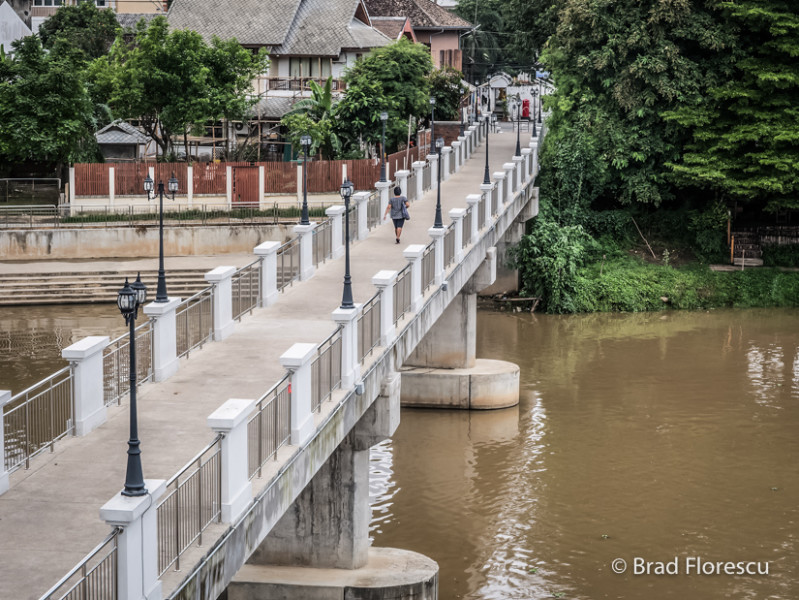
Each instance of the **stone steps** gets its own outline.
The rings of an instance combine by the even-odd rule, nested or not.
[[[131,282],[136,279],[137,271],[123,270],[113,272],[105,271],[69,272],[28,275],[8,275],[0,274],[0,306],[44,304],[116,302],[118,290],[123,286],[126,277]],[[207,269],[166,270],[167,289],[170,296],[186,298],[210,285],[203,279]],[[141,272],[142,280],[148,288],[149,300],[155,297],[157,285],[157,270]]]

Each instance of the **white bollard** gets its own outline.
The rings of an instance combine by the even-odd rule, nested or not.
[[[208,426],[215,432],[223,434],[221,442],[221,519],[223,523],[232,524],[240,517],[252,500],[252,485],[249,478],[248,467],[248,419],[256,404],[256,400],[230,399],[211,414],[207,419]]]
[[[88,336],[62,350],[62,358],[70,362],[73,370],[74,416],[75,435],[84,436],[105,422],[107,418],[103,386],[103,351],[109,344],[109,336]]]

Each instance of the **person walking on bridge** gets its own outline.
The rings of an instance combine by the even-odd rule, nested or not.
[[[394,197],[390,199],[384,214],[384,221],[390,213],[395,228],[396,244],[400,244],[400,238],[405,221],[410,219],[408,211],[409,203],[406,197],[402,195],[402,191],[400,186],[394,187]]]

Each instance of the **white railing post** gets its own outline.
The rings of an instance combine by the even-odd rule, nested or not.
[[[408,197],[408,184],[407,180],[410,174],[410,170],[399,170],[395,172],[395,176],[397,181],[397,185],[399,185],[402,191],[402,196]],[[380,216],[382,217],[383,212]]]
[[[443,227],[438,228],[434,227],[428,228],[428,234],[433,238],[434,244],[434,284],[439,285],[443,282],[444,276],[444,239],[447,230]]]
[[[524,160],[524,164],[522,182],[525,183],[529,180],[530,176],[531,158],[531,148],[522,148],[521,150]]]
[[[117,584],[118,600],[160,600],[162,596],[162,584],[158,577],[158,559],[159,553],[157,529],[157,502],[166,490],[166,481],[148,479],[144,481],[147,493],[141,496],[125,496],[120,493],[107,502],[100,510],[100,517],[113,527],[120,527],[121,531],[117,538]]]
[[[531,171],[532,177],[536,177],[538,170],[538,138],[533,138],[530,143],[531,154],[532,158],[532,164]]]
[[[399,271],[381,270],[372,278],[372,282],[377,288],[380,295],[380,345],[386,347],[390,345],[396,337],[394,322],[393,292],[397,277]]]
[[[503,164],[503,168],[506,173],[506,202],[510,202],[512,200],[514,193],[514,170],[516,166],[515,163],[509,162]]]
[[[371,195],[369,192],[358,192],[352,195],[352,199],[355,203],[356,207],[357,225],[357,232],[350,232],[351,234],[358,233],[355,239],[360,240],[366,239],[368,235],[368,222],[367,218],[368,214],[368,201]],[[380,217],[382,220],[382,213]]]
[[[113,166],[109,166],[108,171],[109,202],[109,206],[114,206],[115,202],[115,169]]]
[[[524,157],[521,155],[517,156],[513,156],[512,159],[515,165],[515,178],[516,182],[514,188],[517,192],[521,190],[523,181],[523,173],[522,173],[524,161]]]
[[[467,210],[462,208],[450,209],[449,214],[450,219],[454,222],[454,256],[456,263],[462,261],[464,256],[463,245],[463,223]]]
[[[193,167],[190,163],[187,167],[187,202],[189,207],[191,207],[193,203],[193,192],[194,184],[193,171]]]
[[[358,354],[358,318],[361,313],[362,305],[357,304],[351,309],[337,308],[332,313],[332,317],[335,322],[342,327],[341,347],[342,389],[350,388],[360,379],[361,371]]]
[[[299,162],[297,164],[297,202],[301,203],[303,199],[303,194],[304,182],[302,164],[303,163]]]
[[[243,512],[252,500],[252,485],[249,479],[248,466],[248,434],[247,429],[248,419],[256,404],[255,400],[237,399],[230,399],[207,417],[207,424],[214,432],[224,434],[220,443],[221,499],[221,519],[223,523],[234,523]]]
[[[484,219],[487,226],[491,226],[492,216],[492,192],[494,188],[494,184],[492,183],[486,184],[481,182],[480,187],[484,200],[483,208],[484,210]]]
[[[305,281],[311,278],[316,270],[313,261],[313,232],[317,225],[315,222],[308,225],[295,225],[293,229],[294,233],[299,237],[299,277],[300,281]]]
[[[498,212],[504,206],[505,196],[504,188],[504,184],[506,177],[506,173],[503,171],[493,172],[493,177],[496,181],[497,188],[498,208]]]
[[[233,181],[232,166],[226,166],[226,195],[227,207],[230,211],[232,207],[233,195]]]
[[[344,253],[344,246],[342,241],[343,237],[343,216],[346,209],[345,205],[337,205],[326,208],[325,214],[331,219],[331,226],[332,246],[331,250],[333,259],[341,257]]]
[[[463,162],[462,152],[463,144],[463,136],[459,136],[458,139],[452,142],[453,153],[455,162],[455,173],[459,172],[462,166]]]
[[[426,165],[426,161],[415,161],[411,164],[416,173],[415,181],[416,183],[416,200],[421,200],[423,196],[424,191],[423,170]]]
[[[181,301],[180,297],[169,297],[167,301],[162,303],[152,302],[144,307],[143,311],[153,322],[153,375],[156,382],[164,381],[177,372],[179,365],[177,355],[177,336],[176,311]]]
[[[379,181],[375,183],[375,187],[379,193],[379,215],[381,221],[389,202],[389,190],[393,185],[392,180],[388,180],[384,182]]]
[[[206,281],[214,286],[213,295],[213,322],[214,332],[213,337],[214,341],[220,341],[225,339],[233,332],[234,326],[232,315],[232,277],[237,268],[230,266],[220,266],[205,274]]]
[[[69,196],[68,201],[71,207],[77,204],[76,193],[75,171],[74,166],[69,166]],[[72,213],[70,209],[70,217]]]
[[[411,265],[411,312],[418,312],[421,307],[423,298],[422,291],[422,259],[426,246],[419,244],[414,245],[409,245],[403,252],[404,257],[408,260]]]
[[[291,408],[290,418],[291,436],[291,445],[301,446],[312,436],[314,429],[314,423],[312,411],[312,382],[311,363],[317,352],[317,345],[308,343],[296,343],[279,358],[283,367],[290,371],[290,378],[291,392],[290,396]]]
[[[70,362],[73,372],[74,425],[76,436],[84,436],[105,422],[107,417],[104,399],[103,380],[103,351],[109,344],[109,336],[88,336],[62,350],[62,358]]]
[[[265,207],[265,166],[258,166],[258,203],[259,209],[263,210]]]
[[[441,166],[442,174],[442,181],[447,181],[450,176],[449,169],[450,171],[450,163],[452,156],[452,147],[446,146],[441,149],[442,161],[443,161]]]
[[[0,457],[4,457],[0,464],[0,496],[9,489],[9,474],[5,467],[4,424],[4,417],[5,407],[11,399],[12,395],[11,390],[0,390]]]
[[[259,304],[261,308],[272,305],[277,301],[279,294],[277,286],[277,251],[282,244],[276,241],[264,242],[254,248],[254,254],[261,258],[261,271],[260,282],[261,284]]]
[[[438,168],[438,154],[429,154],[427,157],[428,162],[430,163],[431,169],[431,189],[436,189],[438,184],[437,180]]]
[[[470,243],[473,244],[477,242],[479,233],[478,216],[479,205],[482,195],[480,194],[471,194],[466,196],[466,201],[471,211],[471,231],[468,232]]]

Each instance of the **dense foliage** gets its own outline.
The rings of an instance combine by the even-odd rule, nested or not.
[[[80,2],[75,5],[59,7],[55,14],[45,20],[38,28],[38,35],[41,39],[43,47],[49,50],[53,48],[58,40],[68,43],[76,49],[81,51],[88,60],[99,58],[107,53],[121,29],[114,12],[110,10],[101,10],[92,2]]]

